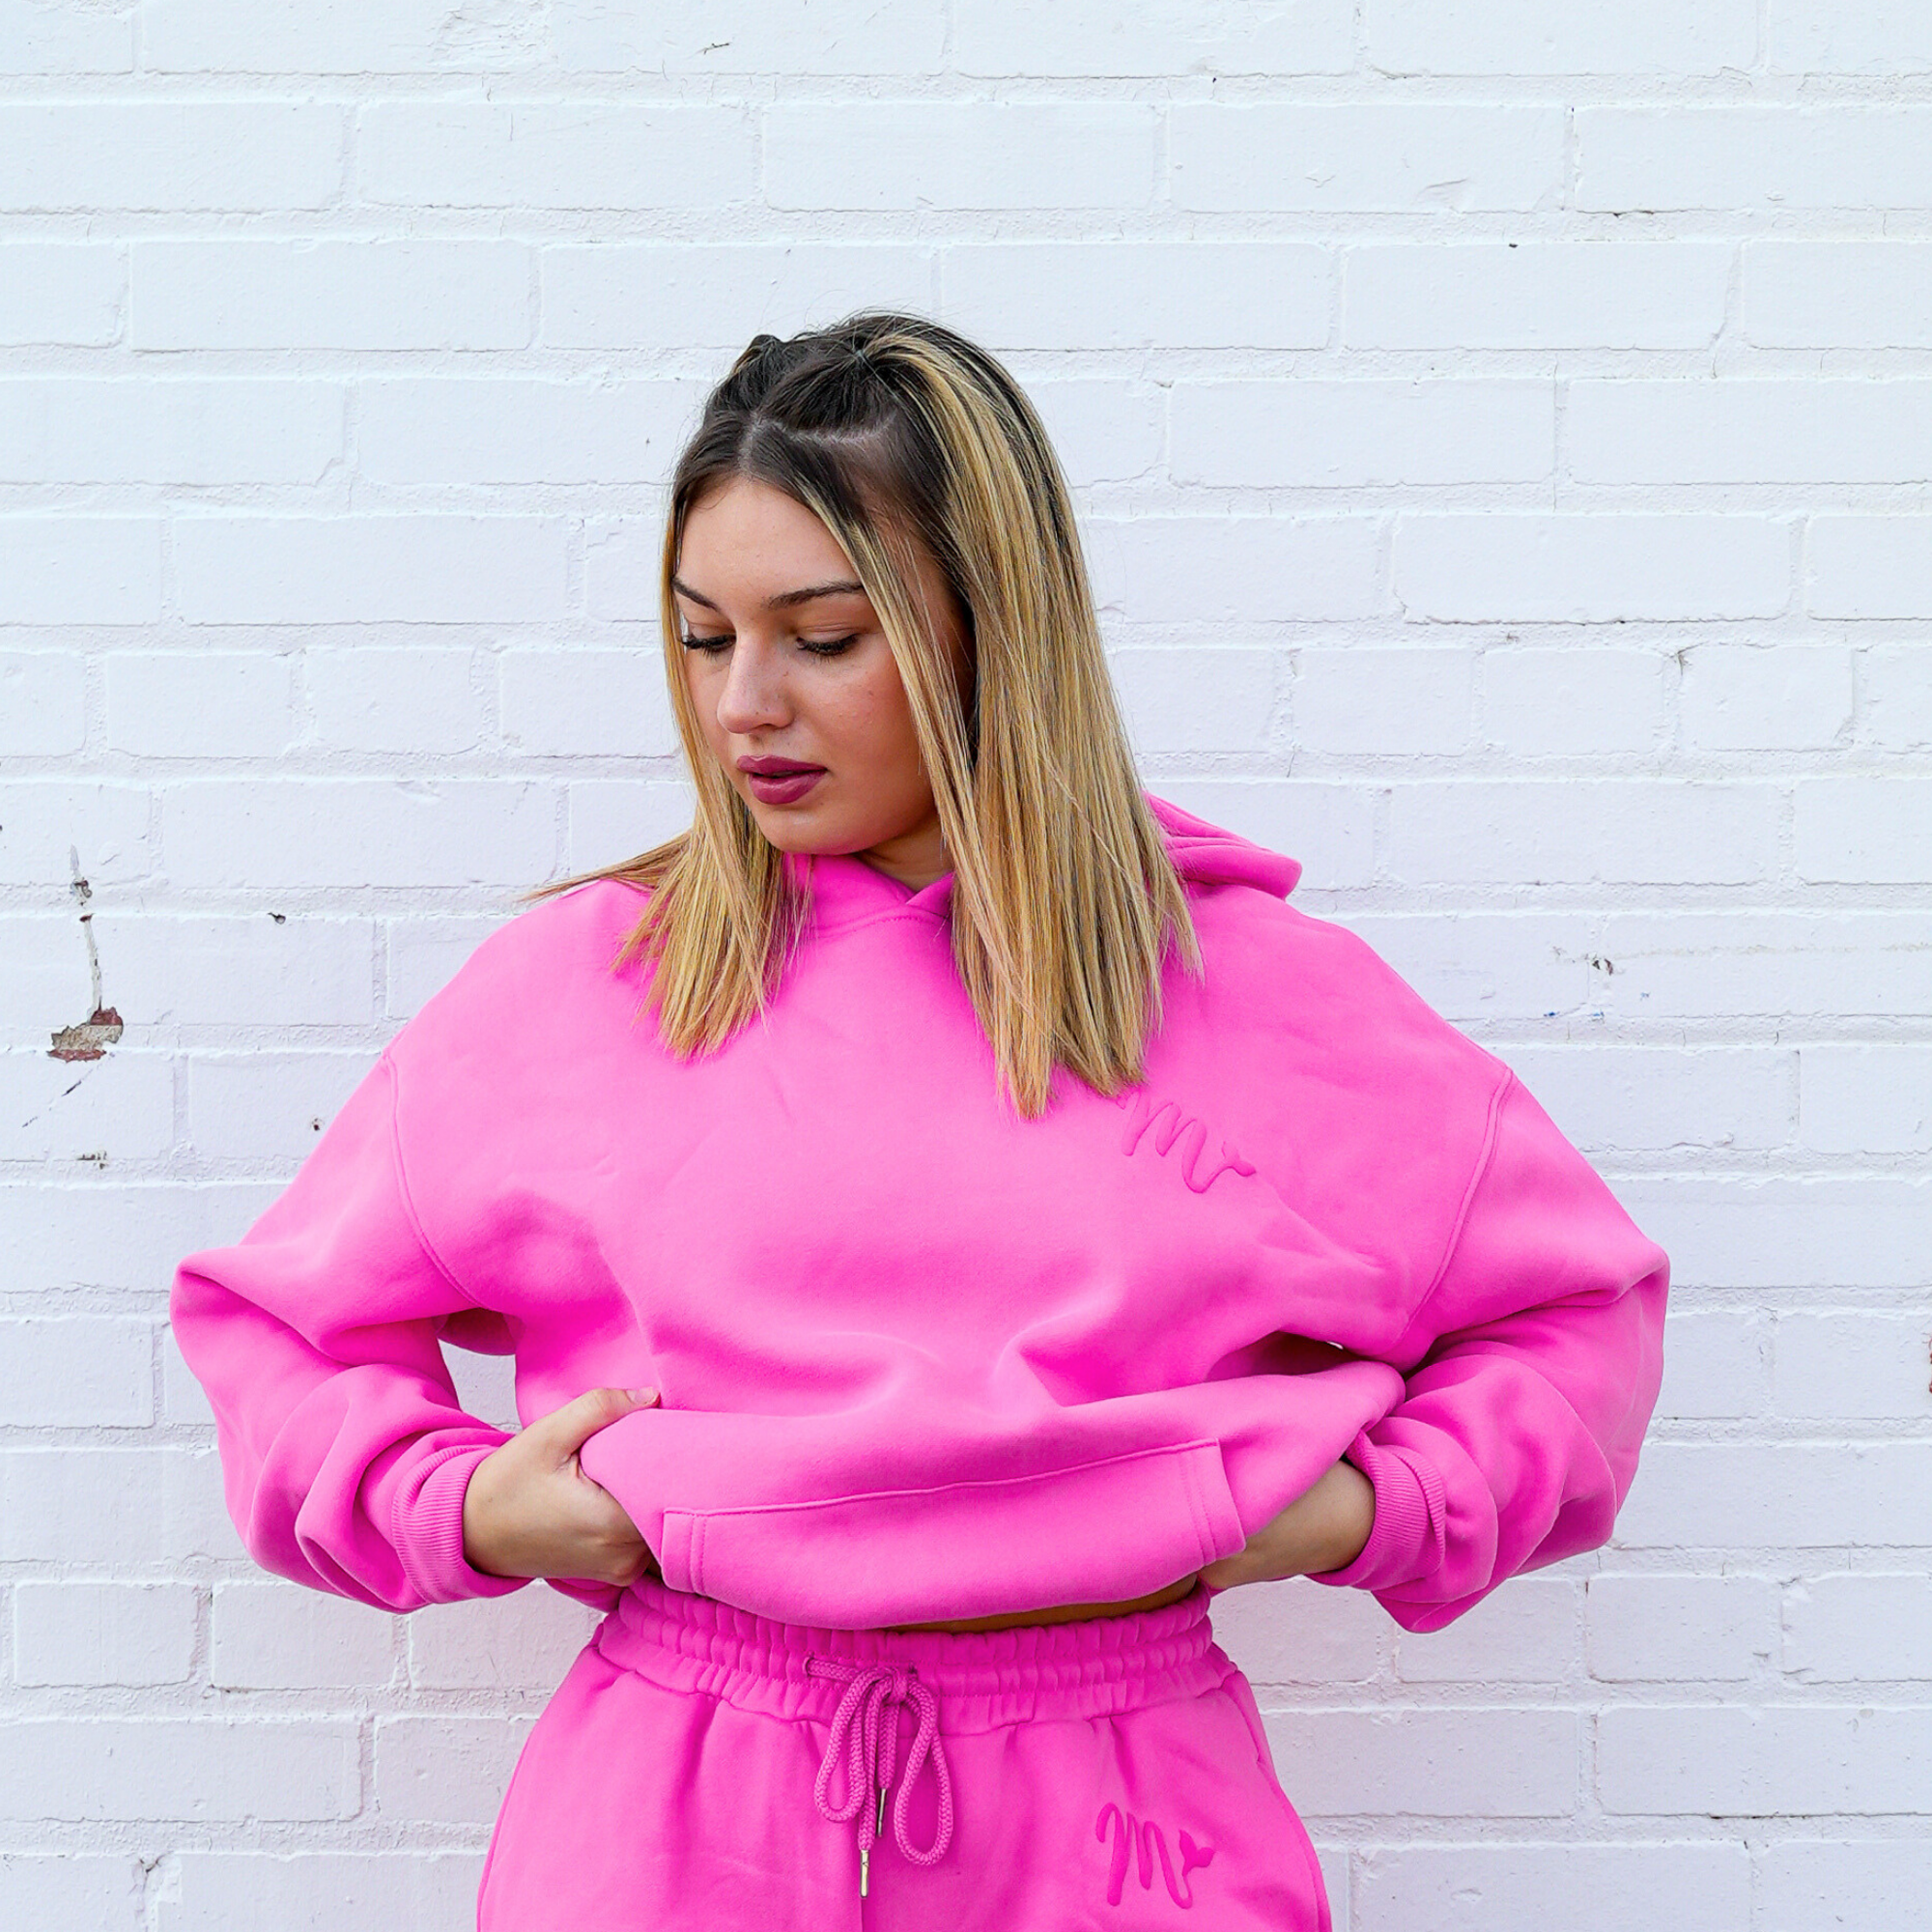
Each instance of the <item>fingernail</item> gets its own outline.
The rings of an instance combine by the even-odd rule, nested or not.
[[[658,1392],[652,1388],[638,1388],[625,1391],[638,1406],[645,1406],[655,1403],[658,1398]]]

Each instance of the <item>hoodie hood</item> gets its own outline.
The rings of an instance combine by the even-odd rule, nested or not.
[[[1208,823],[1170,802],[1148,794],[1148,802],[1162,829],[1169,852],[1183,879],[1197,884],[1239,884],[1255,887],[1274,896],[1286,898],[1297,883],[1302,869],[1298,862],[1274,852],[1234,833]]]

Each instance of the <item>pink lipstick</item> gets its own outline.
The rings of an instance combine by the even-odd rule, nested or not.
[[[759,802],[775,806],[787,806],[801,801],[825,774],[827,768],[775,756],[761,756],[737,759],[737,768],[745,774],[750,789]]]

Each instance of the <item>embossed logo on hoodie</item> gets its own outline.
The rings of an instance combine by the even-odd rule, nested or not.
[[[1122,1154],[1132,1157],[1147,1137],[1159,1156],[1175,1154],[1187,1186],[1198,1195],[1206,1192],[1224,1172],[1250,1178],[1257,1172],[1226,1140],[1217,1138],[1219,1157],[1205,1158],[1209,1133],[1204,1122],[1183,1113],[1174,1100],[1154,1101],[1144,1090],[1132,1090],[1117,1097],[1117,1104],[1127,1108],[1129,1117],[1121,1144]]]

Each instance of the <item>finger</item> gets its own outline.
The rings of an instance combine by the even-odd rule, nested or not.
[[[606,1387],[589,1390],[532,1426],[532,1432],[541,1432],[545,1448],[561,1461],[575,1454],[588,1437],[635,1409],[654,1405],[658,1399],[656,1390],[629,1390]]]

